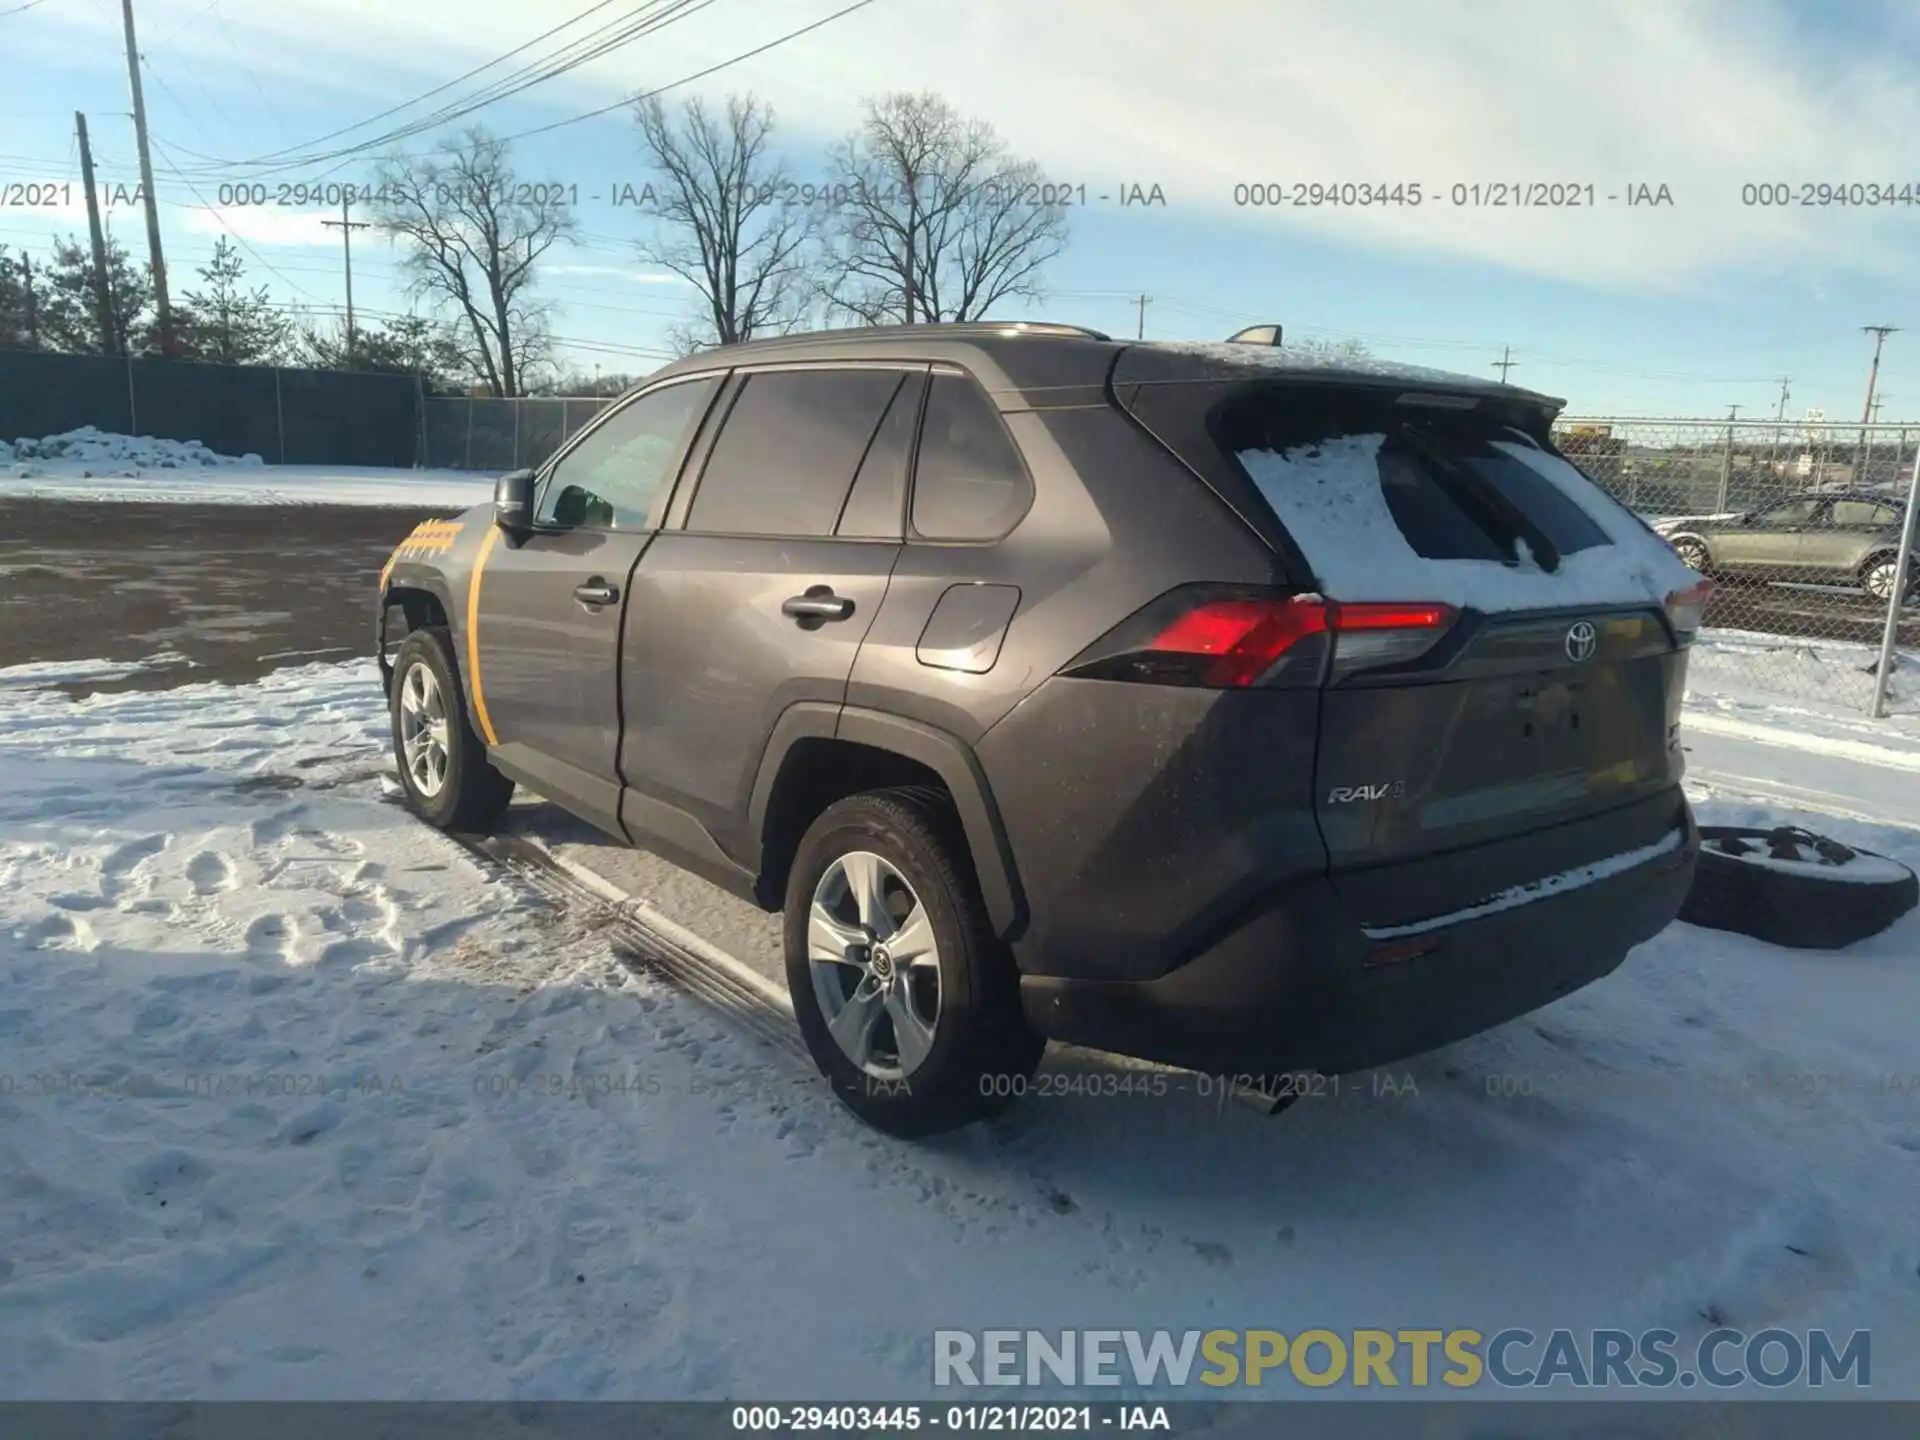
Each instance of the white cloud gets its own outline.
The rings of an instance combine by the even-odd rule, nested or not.
[[[217,206],[188,206],[179,211],[182,225],[189,234],[210,237],[229,235],[256,245],[339,248],[339,230],[327,228],[325,221],[338,218],[334,211],[292,209],[287,207]]]
[[[1908,81],[1915,31],[1890,30],[1874,51],[1814,53],[1777,7],[1737,0],[1597,0],[1579,5],[1497,0],[1432,5],[1414,0],[1211,0],[1205,7],[1115,6],[1108,0],[886,0],[699,84],[710,95],[751,88],[776,105],[786,125],[826,139],[847,129],[862,95],[890,89],[932,89],[989,121],[1058,180],[1095,186],[1154,181],[1187,213],[1241,222],[1282,261],[1288,234],[1310,234],[1455,257],[1622,290],[1691,285],[1737,270],[1843,267],[1894,275],[1905,270],[1915,212],[1743,207],[1742,182],[1911,179],[1905,142],[1920,128],[1920,89]],[[242,45],[260,72],[296,85],[315,76],[390,75],[397,56],[412,59],[422,88],[525,41],[534,24],[518,0],[287,0],[248,13]],[[535,93],[543,102],[581,109],[688,74],[832,12],[841,0],[756,0],[752,6],[699,13]],[[1415,180],[1428,187],[1503,180],[1592,182],[1599,197],[1636,181],[1670,186],[1674,209],[1494,210],[1426,203],[1418,209],[1236,211],[1236,182]],[[619,113],[562,133],[584,158],[617,143],[626,119]],[[238,219],[269,244],[305,223],[249,215]],[[509,130],[540,117],[501,106],[485,117]]]

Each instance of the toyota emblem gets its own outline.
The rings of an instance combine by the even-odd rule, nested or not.
[[[1592,658],[1597,646],[1597,636],[1595,628],[1591,623],[1583,621],[1570,626],[1566,634],[1564,644],[1567,657],[1575,663],[1583,663]]]

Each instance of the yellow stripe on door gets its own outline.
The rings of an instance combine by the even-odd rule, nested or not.
[[[491,551],[500,536],[500,529],[490,525],[474,560],[467,600],[466,631],[469,687],[472,699],[474,716],[481,734],[488,745],[498,745],[498,740],[490,720],[483,693],[478,632],[478,618],[484,568]]]

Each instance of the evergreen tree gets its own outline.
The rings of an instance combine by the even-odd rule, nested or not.
[[[302,364],[321,369],[420,374],[428,392],[463,392],[473,378],[463,348],[447,326],[426,316],[388,316],[375,328],[357,325],[350,356],[343,322],[336,320],[324,327],[308,323],[300,329],[299,342]]]
[[[292,330],[290,321],[270,299],[266,286],[246,287],[244,263],[235,244],[222,235],[209,262],[198,269],[203,288],[186,291],[173,319],[179,332],[181,357],[217,363],[247,365],[270,364],[280,357]]]
[[[38,297],[29,295],[25,257],[17,259],[9,255],[5,246],[0,246],[0,349],[38,349]]]
[[[37,270],[35,288],[39,297],[39,329],[42,348],[78,353],[121,353],[123,348],[137,354],[145,352],[152,344],[151,289],[145,269],[135,264],[123,245],[109,235],[105,245],[109,304],[115,335],[102,335],[94,286],[95,271],[90,246],[70,237],[55,242],[53,264],[45,271],[44,286]]]

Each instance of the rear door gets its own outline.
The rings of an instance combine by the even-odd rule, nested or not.
[[[1317,776],[1322,827],[1334,864],[1377,864],[1526,832],[1618,805],[1675,783],[1678,756],[1668,731],[1677,688],[1675,647],[1657,604],[1592,583],[1617,546],[1600,523],[1539,472],[1530,459],[1572,468],[1538,449],[1515,450],[1471,427],[1425,428],[1425,440],[1407,445],[1391,434],[1373,463],[1390,515],[1415,558],[1404,583],[1429,587],[1397,598],[1450,602],[1456,614],[1433,648],[1405,662],[1354,647],[1366,635],[1340,636],[1324,696]],[[1509,507],[1557,551],[1554,572],[1511,564],[1511,553],[1530,537],[1503,533],[1500,510]],[[1440,573],[1456,566],[1470,572],[1458,586]],[[1476,498],[1495,502],[1482,514]]]
[[[620,685],[625,715],[620,764],[629,790],[624,811],[634,836],[686,851],[714,846],[737,861],[754,852],[743,826],[753,781],[773,727],[787,707],[802,702],[842,703],[858,649],[878,610],[901,545],[901,503],[925,367],[845,366],[771,368],[739,373],[720,402],[725,417],[690,469],[698,473],[637,568],[627,615]]]
[[[1801,562],[1810,571],[1818,572],[1817,578],[1853,581],[1868,553],[1890,536],[1897,543],[1898,512],[1889,504],[1866,497],[1837,497],[1801,539]]]
[[[1660,839],[1674,827],[1681,762],[1677,728],[1688,633],[1669,622],[1667,598],[1696,579],[1642,523],[1541,442],[1547,417],[1526,426],[1475,396],[1285,383],[1247,389],[1210,412],[1207,442],[1229,453],[1301,552],[1320,594],[1305,597],[1330,642],[1317,673],[1321,694],[1314,804],[1333,873],[1369,918],[1421,910],[1427,887],[1455,903]],[[1473,850],[1466,874],[1451,857]]]

